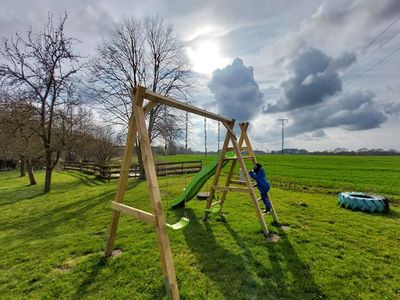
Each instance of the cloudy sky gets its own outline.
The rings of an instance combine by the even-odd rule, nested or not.
[[[96,46],[112,27],[114,23],[130,17],[137,18],[159,14],[172,24],[179,39],[184,42],[186,54],[190,58],[198,85],[197,93],[192,98],[197,105],[238,120],[251,122],[250,134],[255,147],[264,150],[279,149],[281,132],[277,119],[282,118],[288,119],[285,129],[287,147],[314,150],[344,147],[349,149],[368,148],[400,149],[400,80],[400,0],[376,0],[316,1],[312,0],[272,1],[263,0],[249,1],[196,0],[190,1],[94,1],[0,0],[0,36],[9,38],[17,31],[22,32],[32,26],[33,30],[41,28],[49,11],[57,15],[67,10],[69,16],[67,26],[68,33],[80,39],[79,52],[87,56],[94,55]],[[203,133],[199,130],[202,120],[194,118],[191,130],[193,148],[203,149]],[[216,149],[217,124],[210,121],[208,125],[209,149]]]

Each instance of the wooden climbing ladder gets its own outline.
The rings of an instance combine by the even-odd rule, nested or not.
[[[256,195],[255,189],[256,185],[251,181],[250,176],[246,167],[245,160],[251,160],[254,167],[257,162],[257,160],[253,150],[252,145],[247,133],[249,122],[239,123],[241,131],[239,139],[238,140],[233,130],[234,122],[231,122],[230,126],[227,127],[227,133],[220,155],[220,160],[218,164],[209,196],[207,200],[205,214],[203,215],[203,219],[207,219],[208,212],[212,210],[215,207],[214,211],[218,211],[222,210],[228,191],[233,192],[248,193],[256,211],[256,214],[265,236],[268,238],[270,234],[264,218],[259,204],[259,200]],[[231,161],[232,163],[224,186],[218,185],[222,169],[226,160]],[[237,180],[233,179],[234,172],[238,162],[243,176],[245,180]],[[279,225],[279,222],[277,214],[270,199],[271,204],[272,216],[275,223]],[[222,197],[215,202],[213,202],[216,191],[222,191]],[[228,151],[233,151],[236,156],[228,156],[226,155]],[[243,155],[243,152],[247,152],[247,155]]]

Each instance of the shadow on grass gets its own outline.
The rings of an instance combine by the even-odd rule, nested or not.
[[[43,189],[43,185],[39,184],[35,185],[26,184],[18,188],[13,188],[6,192],[3,191],[1,196],[0,203],[0,207],[5,205],[14,204],[22,201],[31,200],[39,196],[44,195]],[[77,182],[63,182],[59,183],[57,182],[53,183],[51,188],[51,192],[56,192],[60,190],[71,188],[76,189],[77,185],[81,184],[90,187],[94,187],[102,184],[102,181],[98,180],[94,178],[90,178],[89,175],[76,172],[69,172],[68,175],[74,178],[78,179]],[[14,176],[19,178],[21,176]]]
[[[104,181],[97,179],[94,175],[90,175],[82,173],[78,171],[63,171],[61,172],[65,174],[78,180],[74,183],[82,184],[86,186],[91,187],[97,186],[105,183]],[[58,188],[61,185],[63,185],[63,183],[58,183],[60,184],[55,183],[57,184],[53,184],[53,188],[56,187]],[[67,184],[72,184],[70,183],[69,183]]]
[[[392,209],[390,209],[388,213],[384,214],[381,214],[381,216],[393,219],[397,219],[400,218],[400,212],[398,211],[396,211]]]
[[[393,204],[388,211],[384,212],[372,212],[368,211],[356,210],[346,209],[354,213],[358,213],[373,217],[374,218],[385,218],[396,219],[400,218],[400,212],[393,209]],[[396,207],[395,205],[394,207]]]
[[[58,235],[58,226],[67,226],[71,228],[62,230],[67,234],[75,231],[82,226],[85,226],[88,219],[96,217],[92,210],[102,206],[111,214],[111,210],[109,205],[116,192],[115,188],[98,195],[82,199],[77,194],[77,198],[68,204],[60,205],[52,209],[46,210],[39,214],[32,215],[28,215],[24,218],[20,218],[15,222],[1,224],[1,228],[4,230],[9,230],[18,229],[18,235],[6,236],[8,243],[13,237],[16,241],[25,242],[23,241],[36,240],[45,237],[52,237]],[[132,189],[142,182],[140,181],[133,181],[128,183],[127,188]],[[104,226],[107,227],[109,224],[105,222]]]
[[[3,200],[0,200],[0,207],[3,206],[11,204],[15,204],[24,201],[33,199],[44,194],[41,187],[41,189],[36,191],[31,194],[29,193],[33,192],[29,190],[19,190],[5,193],[4,192],[2,196]],[[22,188],[28,188],[34,186],[28,185],[27,185]],[[31,195],[27,196],[26,197],[27,193]],[[37,190],[36,186],[35,187]]]
[[[309,267],[300,260],[288,239],[284,231],[280,230],[280,235],[281,239],[276,243],[262,241],[260,245],[260,240],[255,241],[253,246],[265,246],[269,257],[272,270],[265,270],[262,265],[254,256],[247,246],[245,241],[230,227],[229,223],[223,223],[226,229],[243,252],[243,256],[247,259],[246,265],[253,270],[252,274],[256,273],[258,277],[262,279],[264,290],[268,293],[271,298],[308,299],[321,299],[325,298],[315,281],[312,275],[309,271]],[[284,279],[290,277],[294,279],[288,285]],[[256,296],[260,297],[261,293]]]
[[[200,265],[200,270],[217,285],[220,292],[228,299],[322,299],[326,298],[311,274],[309,266],[301,261],[284,232],[280,232],[281,238],[277,243],[269,243],[261,239],[254,240],[243,238],[226,222],[222,223],[226,230],[240,250],[239,254],[236,247],[230,250],[229,246],[223,247],[224,241],[217,241],[210,225],[199,220],[192,210],[188,208],[187,213],[192,223],[182,230],[190,250],[195,254]],[[256,255],[259,250],[267,254],[260,254],[261,258],[269,257],[269,266]],[[204,295],[205,299],[212,295]]]
[[[191,209],[187,209],[187,213],[188,217],[191,221],[190,225],[184,228],[183,231],[187,244],[197,258],[200,265],[200,270],[215,283],[220,291],[226,299],[237,299],[252,298],[260,289],[259,283],[254,279],[247,266],[248,262],[243,258],[223,247],[215,239],[211,226],[207,223],[203,223],[194,213]],[[208,298],[212,296],[207,294],[208,290],[209,289],[205,289],[203,297]]]
[[[102,268],[103,269],[107,264],[107,258],[103,256],[99,257],[96,257],[97,261],[97,263],[92,264],[90,269],[91,269],[90,273],[86,275],[81,283],[77,288],[74,296],[73,299],[79,299],[84,298],[88,289],[92,284],[95,280]]]
[[[325,299],[327,298],[316,283],[313,276],[310,271],[310,266],[302,262],[289,240],[285,232],[280,230],[280,239],[276,244],[272,243],[266,243],[267,251],[272,267],[272,271],[274,275],[273,279],[276,283],[278,289],[277,294],[278,298],[301,299]],[[289,282],[286,281],[290,278]]]
[[[91,210],[99,205],[109,203],[115,191],[109,191],[97,196],[85,199],[79,199],[69,204],[58,206],[55,208],[40,214],[27,216],[27,217],[18,219],[18,222],[7,224],[2,224],[2,228],[5,230],[9,230],[18,229],[18,235],[8,236],[7,240],[13,243],[10,239],[15,238],[16,241],[23,242],[39,239],[45,237],[47,238],[59,235],[57,232],[59,226],[71,226],[70,230],[66,229],[62,229],[66,233],[75,232],[78,221],[83,222],[92,215]]]

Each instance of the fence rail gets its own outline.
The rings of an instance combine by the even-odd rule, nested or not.
[[[65,161],[61,163],[64,170],[73,170],[82,172],[87,174],[94,175],[99,178],[108,180],[120,178],[119,177],[121,170],[121,165],[100,165],[91,163]],[[202,161],[185,161],[181,162],[156,162],[155,165],[157,176],[175,175],[184,174],[195,173],[199,172],[202,168]],[[129,173],[129,177],[133,177],[136,178],[140,176],[139,165],[137,164],[132,164]]]

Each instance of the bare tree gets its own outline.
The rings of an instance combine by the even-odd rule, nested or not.
[[[136,85],[141,85],[152,91],[166,96],[170,96],[185,101],[188,97],[192,89],[192,82],[189,62],[183,50],[183,46],[175,36],[172,26],[165,23],[160,16],[138,20],[130,19],[116,25],[107,38],[99,45],[97,55],[92,61],[90,69],[90,88],[93,98],[99,102],[104,110],[104,114],[109,122],[127,127],[132,109],[131,96]],[[163,128],[155,125],[162,116],[161,109],[159,105],[148,114],[148,133],[151,142],[160,137]]]
[[[118,155],[119,151],[119,147],[121,140],[121,135],[115,134],[110,126],[105,127],[97,127],[93,128],[92,144],[91,153],[92,151],[92,156],[97,164],[101,164],[104,165],[110,163],[111,159]]]
[[[74,78],[81,67],[79,63],[79,56],[74,53],[72,48],[78,42],[74,39],[66,36],[64,30],[67,15],[65,14],[55,26],[53,18],[50,14],[42,31],[35,35],[30,29],[24,37],[17,33],[13,39],[4,39],[0,49],[0,53],[5,62],[0,64],[0,75],[5,84],[11,86],[31,102],[38,112],[40,135],[44,147],[46,171],[44,190],[45,193],[50,191],[51,185],[52,172],[58,161],[61,153],[60,146],[54,142],[54,130],[57,111],[60,111],[70,104]]]
[[[168,114],[167,106],[164,106],[163,113],[160,117],[160,119],[155,125],[160,133],[158,140],[164,144],[164,154],[176,154],[176,150],[178,146],[178,141],[183,140],[185,131],[182,127],[178,125],[182,120],[174,114]]]
[[[24,101],[0,101],[0,142],[4,151],[12,157],[20,158],[21,176],[25,176],[25,170],[27,169],[31,186],[32,185],[36,185],[36,181],[33,170],[35,163],[44,157],[43,147],[42,146],[41,141],[37,133],[39,122],[39,118],[34,107]]]

